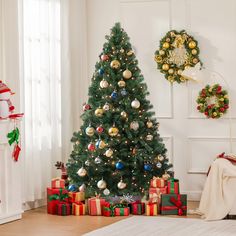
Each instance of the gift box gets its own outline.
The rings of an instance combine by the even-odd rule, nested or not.
[[[75,216],[84,215],[86,214],[86,205],[81,202],[73,202],[72,205],[72,215],[77,215]]]
[[[115,206],[112,204],[108,202],[105,202],[103,205],[102,215],[105,216],[109,217],[114,216],[114,212]]]
[[[105,199],[104,198],[94,197],[89,199],[88,200],[88,205],[89,215],[102,215],[102,208],[105,202]]]
[[[69,203],[67,202],[60,202],[56,204],[56,213],[57,215],[66,216],[71,214],[71,207]]]
[[[146,208],[145,211],[147,216],[157,216],[158,212],[158,208],[157,203],[155,203],[147,202],[145,208]]]
[[[164,215],[186,215],[187,213],[187,195],[185,194],[162,194],[161,197],[161,214]]]
[[[73,202],[71,203],[76,202],[80,202],[85,200],[85,192],[70,192],[68,193],[69,197],[69,201]]]
[[[167,193],[170,194],[172,193],[179,194],[179,180],[177,179],[172,178],[168,180],[167,183]]]
[[[65,180],[59,178],[55,178],[51,180],[51,188],[57,188],[55,189],[65,188]]]
[[[117,216],[128,216],[130,212],[130,211],[129,207],[115,207],[114,211],[114,215]]]
[[[162,178],[157,177],[153,177],[153,179],[151,179],[150,183],[150,187],[153,188],[161,188],[165,187],[166,183],[166,182],[167,181]]]
[[[137,202],[134,202],[130,204],[131,206],[131,213],[134,215],[141,215],[145,213],[145,203],[139,201],[135,201]]]
[[[161,194],[166,194],[167,192],[167,186],[166,186],[162,188],[149,188],[149,201],[154,203],[157,202],[155,203],[160,203],[160,198]]]
[[[60,189],[47,188],[47,210],[48,214],[55,214],[53,215],[57,214],[56,211],[56,203],[57,205],[60,201],[59,199],[57,200],[50,200],[50,197],[57,194],[59,195],[60,193]],[[65,189],[63,190],[62,191],[63,194],[67,194],[69,192]]]

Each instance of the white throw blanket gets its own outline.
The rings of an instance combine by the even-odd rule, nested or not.
[[[216,159],[212,165],[202,193],[199,209],[199,213],[207,220],[218,220],[222,219],[229,213],[233,206],[236,202],[236,165],[234,165],[229,161],[220,157],[219,159]]]

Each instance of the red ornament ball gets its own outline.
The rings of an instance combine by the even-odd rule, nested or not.
[[[220,109],[221,112],[224,112],[225,110],[224,106],[223,108],[222,106]]]
[[[83,107],[83,111],[86,111],[91,109],[91,106],[88,104],[84,104]]]
[[[105,129],[101,126],[99,126],[99,128],[98,126],[96,130],[97,132],[97,133],[101,134],[104,130]]]
[[[203,113],[207,116],[209,115],[208,112]]]
[[[103,61],[107,61],[109,58],[109,56],[105,54],[101,55],[101,60]]]
[[[88,150],[93,152],[94,150],[95,152],[95,145],[92,143],[91,142],[88,146]]]

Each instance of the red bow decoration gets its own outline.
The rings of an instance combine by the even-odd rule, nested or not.
[[[186,206],[183,206],[180,198],[180,195],[178,195],[178,199],[177,199],[173,197],[170,198],[170,202],[174,204],[178,209],[178,215],[181,216],[184,214],[184,210],[186,210]]]

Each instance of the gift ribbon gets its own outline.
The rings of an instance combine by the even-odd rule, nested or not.
[[[179,194],[178,193],[177,200],[175,197],[171,197],[170,200],[171,203],[175,205],[173,206],[162,206],[161,209],[162,211],[175,210],[177,209],[178,211],[178,215],[181,216],[185,213],[183,212],[187,210],[187,206],[183,206],[181,199],[181,195]]]
[[[72,213],[75,215],[85,215],[85,204],[84,204],[81,202],[76,201],[72,203]]]
[[[107,212],[110,212],[110,216],[114,216],[114,211],[116,207],[116,205],[112,205],[112,204],[106,202],[103,206],[103,210]]]
[[[147,210],[146,208],[146,215],[151,215],[149,216],[157,215],[157,204],[155,203],[148,203],[146,206]]]
[[[164,187],[165,185],[165,180],[163,178],[157,177],[154,176],[152,180],[151,181],[151,185],[154,187]]]

